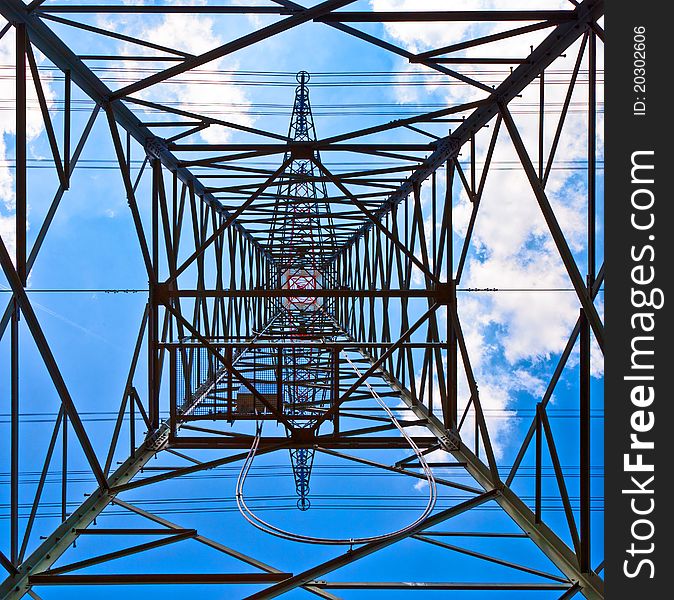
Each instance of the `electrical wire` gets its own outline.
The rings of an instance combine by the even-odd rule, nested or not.
[[[313,468],[312,477],[329,479],[340,478],[388,478],[399,477],[400,473],[393,473],[386,471],[374,471],[370,468],[356,465],[320,465]],[[237,479],[240,468],[236,467],[217,467],[204,472],[181,475],[181,479],[203,481]],[[282,477],[292,476],[292,469],[286,465],[255,466],[255,470],[248,478],[277,480]],[[89,471],[82,469],[68,469],[68,482],[85,483],[96,481]],[[30,485],[38,483],[42,471],[19,471],[18,476],[20,485]],[[456,467],[434,466],[436,470],[452,472],[452,480],[472,479],[471,475],[464,470],[457,471]],[[517,479],[532,479],[536,477],[536,465],[520,465],[517,472]],[[61,484],[62,469],[54,469],[49,471],[44,484]],[[578,479],[580,475],[580,466],[565,466],[565,479]],[[541,475],[544,479],[557,477],[553,466],[541,465]],[[591,469],[590,478],[604,478],[603,466],[596,466]],[[11,472],[0,472],[0,484],[4,483],[8,484]],[[498,471],[506,475],[510,472],[512,465],[500,465]],[[151,477],[157,471],[151,471],[146,474]]]
[[[384,534],[372,536],[351,538],[330,538],[302,535],[279,528],[260,518],[252,511],[246,503],[244,495],[244,486],[258,448],[262,433],[263,422],[257,421],[255,439],[247,456],[237,479],[235,494],[237,506],[241,514],[251,525],[264,532],[287,540],[313,544],[338,545],[354,545],[386,540],[407,533],[425,521],[434,509],[437,499],[437,489],[432,470],[428,464],[423,453],[398,421],[393,413],[369,383],[365,381],[366,385],[374,398],[389,417],[391,421],[403,436],[413,450],[418,459],[429,486],[429,495],[427,504],[423,512],[415,521],[400,529]],[[359,378],[363,375],[358,368],[351,360],[344,349],[342,353]]]

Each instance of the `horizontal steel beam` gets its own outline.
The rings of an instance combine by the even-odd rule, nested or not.
[[[443,297],[449,302],[449,289],[442,286],[437,290],[415,289],[362,290],[340,289],[289,289],[211,290],[162,290],[160,285],[159,296],[159,301],[166,300],[170,298],[210,298],[214,297],[235,298],[347,298],[429,298]],[[164,291],[165,297],[161,297]]]
[[[292,348],[313,348],[321,350],[335,350],[367,348],[389,348],[397,344],[393,342],[333,342],[311,341],[299,341],[293,340]],[[249,348],[270,349],[288,347],[287,342],[276,342],[262,338],[255,342],[239,341],[230,341],[226,339],[210,338],[211,344],[216,347]],[[203,344],[195,342],[168,342],[158,344],[158,348],[175,349],[191,349],[204,348]],[[396,346],[400,348],[414,348],[421,349],[425,348],[444,347],[446,342],[438,341],[436,342],[404,342]]]
[[[409,449],[409,443],[402,437],[368,436],[360,437],[346,436],[342,438],[337,436],[323,436],[313,437],[307,441],[291,440],[285,437],[268,436],[261,438],[259,449],[263,450],[267,447],[284,444],[287,449],[312,448],[317,444],[324,448],[331,449],[380,449],[389,450]],[[251,438],[238,439],[227,437],[221,437],[178,436],[172,442],[171,447],[177,449],[249,449],[251,442]],[[411,439],[421,448],[427,448],[437,443],[436,437],[422,437],[416,436]],[[228,416],[223,412],[223,418]]]
[[[39,6],[32,10],[37,13],[86,13],[105,14],[120,13],[124,14],[131,13],[169,14],[182,13],[213,14],[269,14],[288,15],[296,12],[282,7],[264,6],[225,6],[175,5],[144,5],[140,4],[130,5],[109,5],[104,4],[88,5],[53,5]]]
[[[495,64],[504,65],[523,64],[528,62],[527,59],[517,58],[479,58],[458,57],[454,58],[434,58],[433,61],[438,64],[458,64],[481,65],[488,65]],[[423,63],[429,61],[423,57],[409,61],[415,63]]]
[[[257,584],[279,582],[289,578],[293,575],[289,573],[144,573],[140,574],[112,574],[90,575],[55,575],[37,574],[29,577],[30,585],[130,585],[149,584],[153,585],[202,584]]]
[[[216,144],[186,143],[182,144],[176,143],[170,143],[167,148],[172,151],[187,152],[243,152],[247,151],[256,152],[270,152],[282,154],[289,151],[300,158],[309,158],[313,152],[318,150],[322,152],[333,151],[358,152],[381,151],[427,151],[435,148],[435,142],[421,143],[382,143],[378,144],[370,143],[347,144],[339,143],[324,143],[319,140],[315,142],[293,142],[285,144],[246,143]],[[313,180],[311,176],[303,175],[302,179]],[[204,161],[210,157],[204,157]]]
[[[513,10],[509,11],[501,10],[474,10],[472,11],[373,11],[367,12],[345,11],[339,11],[323,16],[315,18],[317,22],[423,22],[461,21],[478,22],[527,21],[550,21],[557,22],[572,21],[578,19],[574,10]]]
[[[343,581],[337,582],[315,581],[310,584],[320,589],[369,590],[399,590],[422,591],[528,591],[565,590],[570,588],[572,584],[552,583],[513,583],[509,582],[495,583],[449,582],[351,582]]]

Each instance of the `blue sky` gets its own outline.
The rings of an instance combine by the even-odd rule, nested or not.
[[[99,457],[105,455],[145,302],[145,293],[39,292],[48,289],[146,289],[147,282],[105,119],[99,116],[29,280],[30,298]],[[203,83],[167,84],[146,94],[147,99],[172,101],[285,134],[294,87],[294,73],[302,69],[312,73],[311,99],[320,138],[472,98],[465,86],[436,85],[442,78],[420,74],[401,58],[313,22],[223,60],[198,77]],[[572,292],[531,291],[490,293],[460,293],[459,310],[501,465],[510,465],[577,316],[578,302]],[[520,172],[511,168],[516,157],[502,127],[463,281],[464,287],[570,287],[557,254],[541,224],[540,212]],[[384,474],[318,454],[312,484],[314,507],[306,513],[284,509],[260,513],[287,528],[320,535],[370,535],[402,526],[422,509],[427,491],[409,478]],[[233,495],[236,467],[129,492],[122,498],[292,573],[336,555],[336,549],[285,543],[255,531],[236,513]],[[335,580],[478,580],[483,576],[484,562],[409,539],[326,577]],[[21,430],[21,505],[30,503],[59,401],[23,321],[21,325],[21,413],[26,415]],[[586,261],[585,232],[584,112],[587,87],[580,83],[557,156],[563,169],[552,171],[549,195],[580,266]],[[191,39],[177,20],[144,19],[151,31],[131,18],[78,16],[81,20],[170,43],[193,43],[195,53],[254,28],[255,24],[244,17],[199,17],[194,24],[201,34]],[[144,554],[93,568],[86,572],[245,570],[249,568],[191,540]],[[58,183],[38,110],[29,110],[32,135],[29,147],[29,248],[34,240]],[[577,472],[577,421],[569,417],[578,407],[577,358],[575,351],[554,394],[550,414],[561,460],[570,473]],[[603,424],[602,364],[595,352],[592,404],[593,494],[597,496],[593,522],[593,565],[603,557],[601,515]],[[284,494],[283,507],[294,506],[292,477],[286,451],[259,458],[247,491],[253,496]],[[412,28],[364,24],[361,28],[416,51],[450,42],[465,31],[419,25]],[[458,544],[556,574],[553,565],[527,540],[454,540]],[[11,110],[0,110],[4,147],[0,171],[0,231],[6,244],[11,245],[13,135]],[[545,124],[548,148],[578,45],[552,67],[547,92],[551,108]],[[37,522],[31,547],[60,522],[60,453],[56,453],[45,495],[46,507]],[[55,24],[53,28],[79,53],[138,52],[123,44]],[[457,530],[517,531],[516,525],[490,505],[450,522]],[[537,117],[531,112],[539,90],[534,86],[510,106],[535,161]],[[71,482],[68,499],[73,509],[95,485],[70,431]],[[47,60],[40,60],[57,133],[63,129],[63,79]],[[2,109],[13,104],[13,31],[0,42]],[[467,198],[455,181],[455,252],[460,252],[469,210]],[[78,89],[74,89],[73,139],[81,133],[92,106]],[[99,526],[149,526],[142,520],[113,507],[99,519]],[[93,536],[80,539],[62,563],[101,552],[100,542]],[[531,450],[513,487],[525,498],[533,495]],[[8,338],[0,341],[0,394],[8,400]],[[84,597],[89,588],[61,589],[56,587],[38,590],[43,599]],[[493,581],[534,581],[535,577],[494,565]],[[565,2],[492,3],[488,7],[567,8]],[[137,193],[144,220],[149,223],[149,178],[143,177]],[[8,460],[1,474],[3,527],[8,530]],[[561,510],[544,511],[544,519],[568,542]],[[203,141],[248,141],[246,134],[208,131]],[[8,456],[8,403],[0,416],[2,456]],[[545,35],[534,34],[498,52],[523,52]],[[550,463],[545,457],[544,496],[557,496]],[[380,10],[409,8],[409,3],[393,0],[374,0],[371,6]],[[359,505],[385,504],[390,510],[338,509],[338,501]],[[242,598],[256,586],[216,591],[223,598]],[[458,492],[442,489],[440,503],[444,508],[458,501]],[[186,589],[163,586],[160,592],[167,598],[184,598]],[[396,132],[375,138],[379,141],[410,141],[414,136]],[[380,452],[376,459],[391,463],[404,455],[395,451]],[[428,186],[422,192],[426,222],[432,222]],[[602,216],[603,171],[598,172],[599,224]],[[336,155],[325,160],[333,169],[350,168]],[[478,151],[484,152],[492,129],[478,135]],[[389,76],[355,75],[359,72],[398,72],[397,83]],[[144,154],[135,143],[131,159],[136,170]],[[390,498],[340,500],[333,496],[347,494]],[[182,464],[171,455],[157,458],[157,465]],[[228,70],[273,72],[247,76],[221,73]],[[569,495],[578,497],[577,478],[568,477]],[[557,598],[562,592],[527,592],[532,597]],[[122,461],[128,449],[124,430],[117,458]],[[337,110],[329,107],[357,104],[376,105],[368,108]],[[147,589],[124,589],[129,598],[142,597]],[[597,262],[601,265],[603,234],[599,225]],[[258,160],[270,169],[278,166],[273,157]],[[143,540],[117,539],[119,547]],[[212,593],[212,588],[190,589],[188,593]],[[412,78],[428,85],[399,85]],[[349,590],[344,598],[359,598],[363,593]],[[402,596],[402,592],[381,592],[383,598]],[[457,593],[456,597],[479,597],[479,593]],[[97,71],[104,79],[120,73]],[[216,458],[215,453],[196,453],[198,457]],[[287,597],[307,596],[298,590]],[[361,1],[352,10],[371,5]],[[395,328],[399,318],[388,316]]]

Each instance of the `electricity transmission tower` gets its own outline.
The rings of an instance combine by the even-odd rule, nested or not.
[[[287,173],[282,174],[274,209],[274,215],[267,246],[278,251],[277,280],[281,289],[312,292],[324,288],[323,283],[328,274],[330,260],[334,258],[335,246],[329,209],[325,201],[328,197],[325,182],[317,183],[317,163],[321,159],[317,150],[310,157],[298,158],[286,151],[283,162],[288,164]],[[283,350],[280,367],[282,375],[284,413],[294,418],[286,432],[292,440],[293,428],[313,426],[319,413],[329,402],[328,378],[322,372],[329,364],[330,354],[320,349],[301,347],[301,342],[311,339],[332,340],[336,332],[334,326],[325,328],[326,312],[317,298],[308,296],[287,297],[285,305],[279,307],[282,330],[273,325],[275,336],[295,347]],[[289,130],[288,139],[296,143],[317,141],[309,97],[309,74],[303,71],[296,76],[298,81]],[[290,448],[290,454],[300,510],[309,509],[309,482],[315,451],[311,448]]]
[[[366,592],[416,595],[431,591],[540,598],[605,597],[592,478],[599,465],[592,419],[600,401],[591,390],[592,342],[603,352],[604,328],[597,301],[604,279],[596,222],[601,199],[598,156],[603,1],[584,0],[561,10],[523,10],[349,11],[350,0],[329,0],[310,6],[279,0],[261,6],[175,3],[70,5],[47,1],[0,0],[0,13],[7,22],[0,36],[14,36],[15,237],[1,236],[0,263],[11,292],[0,323],[8,383],[3,405],[7,414],[7,523],[0,546],[1,599],[49,596],[57,585],[71,598],[86,597],[96,585],[223,586],[225,597],[358,597]],[[65,200],[78,194],[82,156],[100,156],[87,142],[103,131],[110,145],[148,287],[147,300],[125,378],[111,431],[96,429],[77,408],[82,404],[62,366],[66,358],[38,317],[28,279]],[[505,199],[510,189],[488,190],[498,152],[504,147],[515,157],[508,168],[518,173],[543,225],[537,235],[547,241],[577,305],[562,351],[551,358],[548,378],[510,442],[516,447],[505,464],[495,446],[496,423],[486,405],[464,311],[465,275],[489,193]],[[407,60],[442,83],[467,89],[466,100],[424,112],[418,107],[398,118],[319,138],[309,100],[310,74],[298,72],[289,132],[240,124],[172,100],[171,89],[187,76],[201,77],[209,63],[304,29]],[[364,472],[374,487],[384,474],[429,502],[419,518],[396,512],[388,531],[357,531],[359,508],[335,521],[321,520],[321,497],[314,486],[318,467]],[[199,55],[103,27],[91,17],[157,19],[176,14],[210,18],[215,23],[256,15],[251,31]],[[582,113],[584,240],[567,239],[568,212],[550,183],[574,109]],[[164,490],[189,499],[199,479],[231,468],[237,482],[208,480],[218,498],[232,501],[230,515],[199,515],[199,528],[176,524],[142,502],[163,498]],[[34,348],[51,380],[54,399],[50,433],[37,439],[24,436],[26,347]],[[28,216],[34,175],[28,158],[31,85],[57,188],[42,220]],[[485,35],[461,26],[461,40],[417,53],[396,45],[371,24],[494,24]],[[289,522],[262,518],[252,497],[262,489],[254,476],[274,456],[283,458],[294,488]],[[573,374],[574,411],[564,420],[572,435],[560,434],[551,405],[561,378]],[[534,91],[536,101],[526,106],[537,127],[523,127],[515,105]],[[93,109],[77,131],[75,108],[85,101]],[[517,210],[493,237],[522,225]],[[264,491],[273,501],[284,498],[280,479]],[[107,79],[101,61],[125,74],[121,82]],[[197,556],[203,550],[227,561],[225,567]],[[237,137],[220,142],[203,132],[224,131]],[[172,559],[159,565],[152,557],[170,549]],[[87,476],[79,479],[68,470],[75,460]],[[573,67],[566,73],[556,67],[567,55]],[[458,227],[461,197],[469,213]],[[297,550],[301,543],[315,544],[315,553]],[[22,468],[38,473],[24,485]],[[86,36],[92,43],[73,44],[74,35]],[[564,89],[553,103],[544,93]],[[125,70],[130,62],[154,67]],[[56,464],[59,486],[49,485]],[[44,519],[45,506],[60,513]]]

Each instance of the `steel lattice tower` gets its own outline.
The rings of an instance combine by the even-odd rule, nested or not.
[[[316,183],[317,163],[321,161],[318,151],[313,151],[311,158],[297,158],[286,152],[284,162],[289,162],[286,173],[282,174],[274,209],[274,218],[268,242],[271,247],[276,243],[285,251],[278,267],[281,289],[311,291],[322,289],[333,244],[326,243],[332,236],[329,208],[325,201],[327,194],[325,182]],[[329,389],[321,380],[319,372],[325,353],[311,349],[294,349],[284,353],[284,380],[288,383],[283,401],[288,415],[310,417],[326,405]],[[289,343],[318,338],[325,340],[330,334],[316,321],[322,316],[321,303],[314,297],[290,297],[285,303],[281,317]],[[302,70],[297,76],[298,86],[296,90],[288,136],[294,142],[315,142],[317,138],[309,97],[309,74]],[[298,497],[298,506],[302,511],[309,508],[309,482],[315,452],[311,449],[290,449],[290,454]],[[295,427],[310,427],[313,420],[307,419],[301,422],[292,421]]]
[[[11,297],[0,317],[0,349],[4,362],[6,522],[0,541],[0,600],[15,600],[58,585],[68,598],[90,597],[88,586],[166,586],[167,596],[192,585],[222,586],[226,597],[255,600],[298,594],[334,600],[372,592],[416,596],[428,591],[542,598],[604,598],[599,440],[603,396],[593,376],[597,353],[603,353],[601,215],[602,0],[585,0],[550,10],[544,0],[533,10],[359,10],[351,0],[328,0],[308,6],[288,0],[252,5],[99,2],[82,6],[45,1],[0,0],[0,48],[13,68],[12,123],[4,131],[6,145],[14,154],[10,202],[3,203],[0,262]],[[545,262],[533,263],[535,288],[553,271],[566,295],[550,305],[556,345],[538,357],[537,386],[514,410],[493,408],[476,323],[494,314],[473,309],[475,298],[515,298],[516,291],[471,285],[471,269],[485,254],[484,243],[526,229],[546,248]],[[138,332],[130,346],[92,350],[92,337],[62,338],[34,300],[43,281],[60,282],[77,320],[89,268],[108,283],[116,268],[141,278],[133,290],[110,286],[109,334],[120,340],[135,315],[122,298],[141,298]],[[287,100],[271,86],[250,85],[251,106],[284,113],[281,127],[275,119],[240,120],[229,92],[248,76],[246,60],[273,57],[279,39],[303,62],[287,72],[257,72],[296,90],[289,129]],[[84,225],[65,239],[71,212],[111,200],[121,201],[126,221],[116,220],[95,240]],[[448,43],[429,41],[424,51],[380,25],[442,23],[454,36]],[[278,530],[298,522],[317,551],[298,551],[298,538],[244,522],[242,501],[264,508]],[[449,92],[431,106],[413,100],[386,104],[388,89],[403,80],[408,87],[429,83]],[[355,47],[414,65],[411,78],[400,61],[389,72],[365,70],[366,56],[341,61]],[[202,39],[193,48],[157,38],[152,23]],[[321,60],[336,74],[329,85],[349,89],[321,106]],[[542,302],[523,292],[515,306],[530,327]],[[498,391],[520,392],[523,376],[513,366]],[[309,32],[318,46],[329,40],[335,52],[307,56]],[[210,94],[175,95],[191,83],[209,86]],[[315,490],[325,487],[344,505],[335,509]],[[312,116],[306,71],[291,79],[298,67],[312,68]],[[507,279],[516,256],[507,255],[498,274]],[[428,504],[417,520],[405,521],[427,496]],[[361,500],[382,516],[378,521],[357,507]],[[70,277],[81,272],[81,289],[70,289]],[[224,61],[233,56],[243,66],[228,71]],[[134,244],[118,237],[122,221]],[[313,124],[326,112],[341,119],[329,121]],[[500,218],[482,221],[495,204]],[[410,511],[390,511],[413,499]],[[91,170],[104,163],[106,180]],[[502,455],[495,446],[508,433]]]

